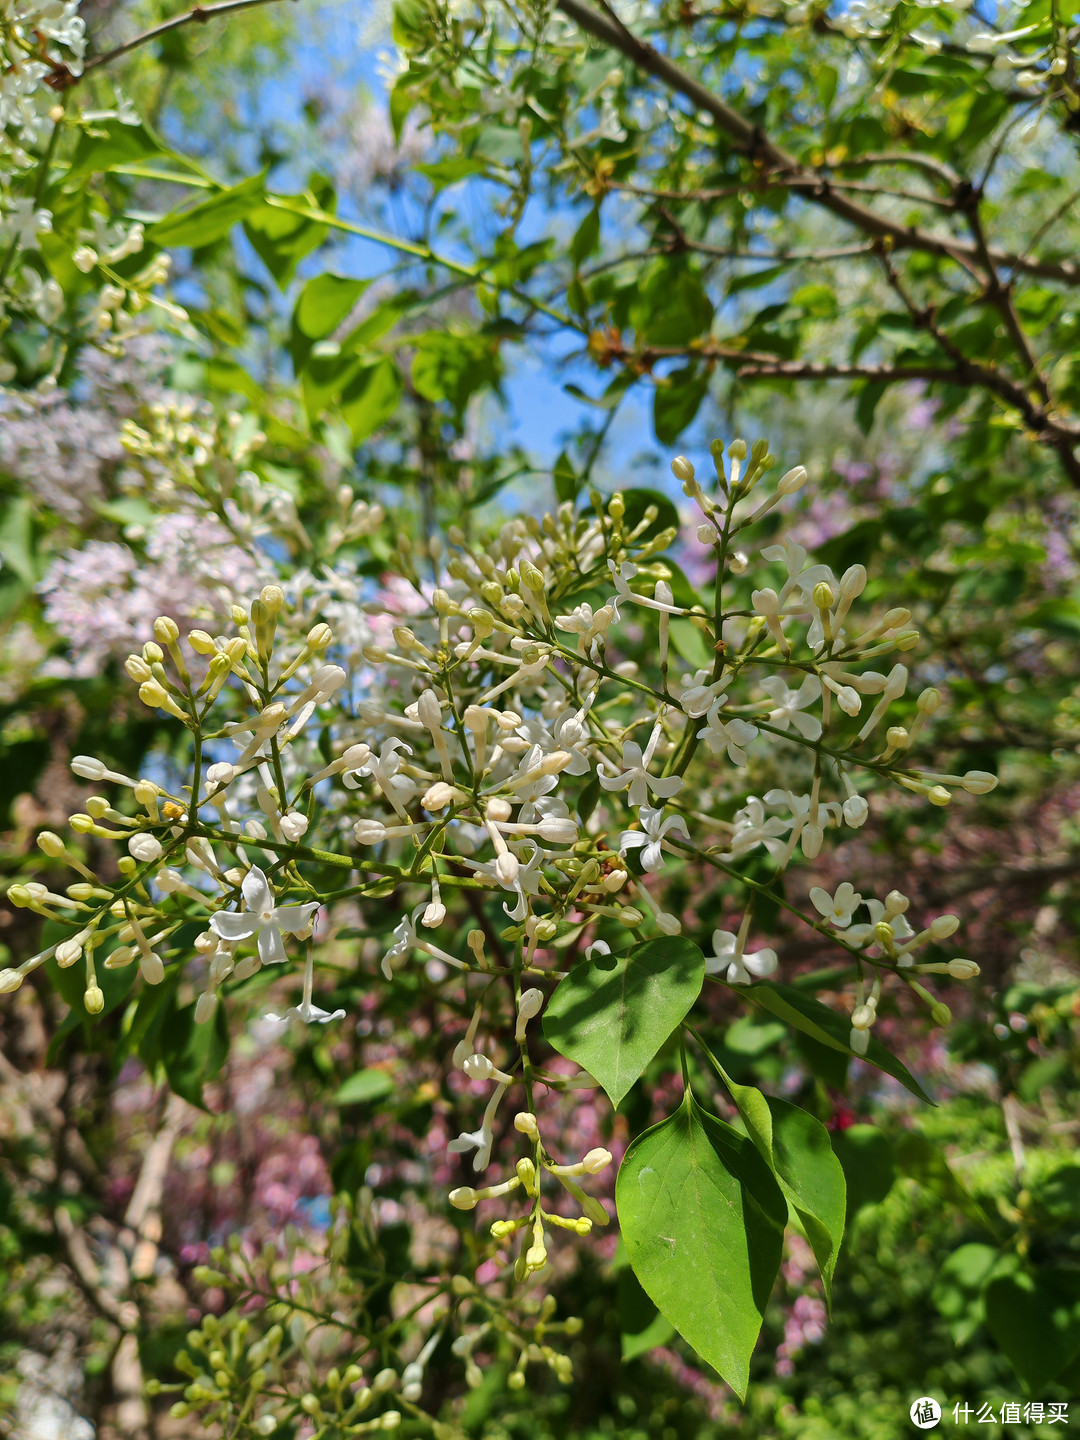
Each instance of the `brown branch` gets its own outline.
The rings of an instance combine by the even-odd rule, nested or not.
[[[204,23],[223,15],[275,2],[273,0],[219,0],[219,3],[193,6],[191,10],[175,16],[109,51],[90,58],[86,63],[81,76],[75,76],[62,65],[58,66],[48,78],[48,83],[55,89],[66,89],[76,84],[94,69],[107,64],[136,49],[190,23]]]
[[[836,215],[872,237],[889,240],[896,251],[922,251],[969,266],[978,260],[978,251],[972,242],[898,223],[840,192],[820,169],[805,165],[767,136],[765,132],[653,47],[635,36],[620,22],[617,26],[594,10],[585,0],[557,0],[558,9],[587,33],[618,52],[710,116],[720,130],[731,138],[762,171],[793,175],[791,190]],[[991,262],[1072,285],[1080,284],[1080,262],[1036,261],[994,249],[989,252]]]

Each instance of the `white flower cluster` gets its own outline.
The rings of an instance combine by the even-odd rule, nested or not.
[[[86,45],[85,24],[78,14],[79,0],[4,0],[0,7],[0,131],[13,130],[23,146],[32,145],[39,139],[46,123],[46,114],[41,102],[48,92],[43,90],[45,79],[61,65],[72,75],[81,75]],[[29,165],[29,158],[16,149],[8,152],[8,162],[21,166]]]
[[[41,835],[40,848],[82,875],[63,895],[40,883],[11,887],[11,899],[70,927],[62,943],[0,974],[0,990],[11,990],[44,959],[85,966],[87,1010],[104,1008],[96,969],[138,964],[145,982],[160,982],[180,928],[197,920],[198,1021],[212,1017],[220,989],[304,949],[303,995],[270,1021],[326,1024],[343,1016],[314,1003],[313,926],[330,935],[340,911],[401,891],[402,915],[380,961],[387,983],[419,955],[430,983],[489,987],[499,975],[514,980],[511,1058],[497,1061],[477,1044],[481,1004],[453,1061],[470,1080],[493,1082],[480,1125],[450,1144],[481,1172],[490,1164],[497,1107],[513,1086],[526,1087],[517,1129],[531,1137],[534,1151],[500,1187],[454,1192],[459,1205],[520,1190],[534,1203],[499,1236],[533,1226],[518,1263],[524,1275],[544,1264],[544,1226],[602,1223],[595,1200],[571,1223],[541,1207],[539,1179],[549,1172],[578,1198],[575,1178],[599,1168],[601,1151],[561,1166],[533,1132],[532,1082],[566,1090],[594,1083],[587,1074],[537,1077],[528,1055],[528,1030],[569,946],[581,946],[584,966],[649,935],[674,936],[693,923],[706,873],[719,871],[742,911],[737,928],[714,931],[706,973],[733,987],[763,982],[779,968],[775,949],[748,944],[759,881],[747,878],[745,858],[760,848],[778,871],[820,853],[827,832],[866,823],[869,790],[890,783],[945,805],[953,788],[980,794],[996,782],[981,771],[960,776],[912,769],[906,757],[941,697],[928,689],[889,727],[888,711],[905,700],[907,668],[867,668],[918,643],[906,608],[863,611],[864,567],[836,576],[793,544],[765,545],[756,579],[736,542],[807,478],[797,466],[759,497],[771,461],[765,442],[712,447],[717,483],[708,495],[684,457],[671,467],[702,513],[696,538],[712,552],[717,575],[708,610],[662,556],[675,536],[650,505],[633,512],[625,495],[508,522],[484,545],[452,526],[449,554],[432,545],[436,584],[422,584],[404,539],[392,556],[398,578],[369,600],[354,586],[350,671],[330,626],[270,584],[247,609],[232,606],[233,632],[187,634],[166,616],[126,666],[143,702],[185,726],[193,738],[191,782],[175,794],[82,756],[73,765],[83,779],[118,787],[127,800],[90,797],[71,830],[126,846],[118,884],[104,884],[59,835]],[[942,916],[916,935],[906,926],[904,896],[867,901],[869,924],[851,924],[862,899],[848,883],[831,896],[815,888],[807,921],[852,956],[858,974],[851,1048],[864,1054],[885,974],[908,986],[940,1018],[941,1008],[917,976],[976,974],[970,961],[915,963],[915,948],[950,936],[957,922]],[[504,928],[461,926],[461,894],[500,902]],[[341,533],[365,534],[382,516],[347,494]],[[305,863],[338,868],[343,888],[314,890],[304,877]],[[669,661],[682,649],[700,662],[675,679]],[[144,431],[136,446],[150,460],[157,446]],[[321,744],[307,733],[318,713]]]

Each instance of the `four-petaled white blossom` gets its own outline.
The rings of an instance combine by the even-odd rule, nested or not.
[[[711,753],[718,754],[725,750],[732,764],[744,767],[747,763],[746,748],[759,734],[757,727],[738,717],[734,717],[725,721],[720,718],[720,704],[718,700],[709,710],[706,724],[698,733],[698,737],[704,739]]]
[[[706,957],[705,968],[707,974],[722,974],[729,984],[751,984],[757,979],[763,979],[775,972],[777,965],[777,956],[774,950],[765,948],[749,954],[739,952],[738,936],[734,933],[718,930],[712,936],[713,954]]]
[[[913,937],[915,933],[904,914],[890,913],[882,902],[873,897],[864,901],[871,916],[869,924],[852,925],[848,930],[847,939],[858,945],[862,945],[874,939],[874,934],[877,924],[884,920],[891,926],[895,940],[902,942]]]
[[[728,670],[718,681],[710,681],[708,670],[702,669],[691,675],[681,676],[681,693],[679,697],[679,704],[684,713],[693,718],[698,718],[704,715],[714,706],[722,692],[727,689],[734,677],[736,671]]]
[[[241,911],[219,911],[210,918],[210,926],[219,937],[232,943],[256,937],[259,957],[263,964],[284,962],[287,958],[281,932],[295,934],[306,929],[319,905],[318,901],[286,906],[276,906],[274,894],[263,871],[253,866],[244,877],[241,888],[245,909]]]
[[[663,819],[663,809],[644,807],[639,810],[642,831],[623,831],[620,836],[620,854],[625,855],[629,849],[640,849],[642,869],[647,872],[653,872],[663,866],[662,841],[671,831],[677,830],[687,839],[687,832],[684,818],[676,813]]]
[[[790,689],[780,676],[768,676],[762,680],[761,685],[774,702],[775,707],[768,715],[768,722],[780,730],[787,730],[791,725],[805,739],[813,741],[820,738],[822,728],[820,720],[804,713],[806,708],[820,698],[821,684],[817,676],[810,674],[805,678],[797,691]]]
[[[684,782],[682,776],[655,777],[647,772],[661,735],[659,720],[653,730],[644,752],[636,741],[626,739],[622,746],[622,770],[612,776],[598,770],[597,778],[604,789],[610,792],[628,789],[628,802],[634,809],[648,805],[650,790],[661,800],[671,799],[683,788]]]
[[[846,928],[850,925],[854,912],[862,902],[862,896],[856,891],[851,883],[845,881],[838,886],[833,897],[822,887],[812,887],[809,892],[809,898],[816,909],[830,924],[837,928]]]

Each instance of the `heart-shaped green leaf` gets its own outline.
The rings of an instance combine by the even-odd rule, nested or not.
[[[581,1065],[601,1083],[613,1103],[617,1106],[689,1010],[700,992],[704,977],[704,956],[697,946],[679,936],[644,942],[621,956],[608,955],[580,962],[556,989],[547,1008],[543,1024],[545,1037],[557,1051]]]
[[[741,1397],[745,1395],[749,1363],[780,1262],[787,1207],[779,1187],[751,1141],[703,1110],[688,1091],[678,1112],[638,1137],[628,1149],[618,1176],[616,1197],[623,1238],[636,1276],[660,1312]]]

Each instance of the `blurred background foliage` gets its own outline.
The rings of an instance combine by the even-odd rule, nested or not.
[[[1080,1382],[1080,1167],[1075,1162],[1080,1056],[1076,937],[1080,911],[1080,570],[1077,558],[1077,87],[1071,22],[1043,0],[1014,7],[679,4],[478,9],[406,1],[395,12],[285,2],[174,31],[91,76],[78,94],[84,109],[130,97],[144,125],[84,124],[51,199],[59,233],[103,209],[146,221],[149,250],[173,255],[172,293],[189,316],[110,355],[78,328],[94,288],[45,244],[39,260],[65,290],[60,330],[16,318],[0,342],[16,374],[0,415],[0,862],[9,879],[42,869],[33,836],[84,803],[67,758],[91,752],[128,771],[168,763],[176,735],[132,706],[120,661],[159,609],[197,608],[220,575],[183,517],[182,485],[229,496],[247,466],[292,500],[289,560],[316,572],[332,555],[340,486],[387,505],[417,567],[440,528],[541,508],[585,490],[639,487],[673,510],[665,458],[721,436],[767,434],[780,461],[810,468],[795,537],[836,569],[863,562],[875,594],[911,608],[924,637],[913,675],[948,695],[933,736],[942,769],[987,768],[1002,779],[994,794],[941,811],[877,803],[865,831],[814,865],[816,881],[902,889],[918,910],[955,909],[983,979],[954,1000],[955,1026],[943,1036],[907,1014],[882,1024],[939,1102],[932,1110],[873,1073],[767,1022],[715,1013],[711,1037],[731,1074],[799,1100],[828,1123],[848,1175],[851,1216],[830,1316],[799,1244],[787,1254],[744,1410],[679,1347],[612,1247],[558,1278],[559,1311],[580,1316],[574,1400],[553,1379],[515,1397],[500,1384],[498,1344],[461,1422],[473,1436],[866,1438],[905,1436],[915,1394],[968,1403],[1068,1400]],[[248,1029],[195,1029],[186,996],[167,991],[136,1026],[118,988],[102,1025],[77,1024],[51,989],[28,986],[0,1011],[0,1433],[29,1437],[51,1403],[71,1436],[191,1433],[140,1396],[146,1378],[173,1383],[186,1332],[206,1312],[267,1329],[275,1280],[221,1247],[231,1235],[277,1245],[268,1270],[316,1251],[337,1195],[355,1235],[318,1306],[395,1316],[435,1255],[467,1255],[472,1225],[444,1212],[436,1139],[468,1118],[439,1064],[443,1044],[407,987],[374,987],[379,942],[401,913],[390,896],[331,1000],[362,1016],[356,1031],[286,1047]],[[582,1145],[626,1138],[661,1109],[673,1077],[663,1064],[610,1116],[588,1112]],[[84,3],[98,54],[178,12],[173,5]],[[780,961],[827,995],[829,955],[772,917]],[[178,507],[166,524],[140,506],[130,476],[142,466],[179,477]],[[150,1155],[158,1156],[154,1255],[131,1247],[132,1208]],[[349,1344],[346,1330],[282,1360],[314,1388]],[[1030,25],[1003,67],[970,39]],[[0,935],[14,956],[33,944],[32,916],[12,910]],[[424,1403],[451,1398],[457,1371],[434,1356]],[[719,920],[724,897],[704,884],[684,901]],[[390,555],[384,535],[361,563],[377,578]],[[1035,1418],[980,1433],[1042,1434]]]

